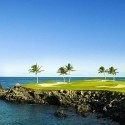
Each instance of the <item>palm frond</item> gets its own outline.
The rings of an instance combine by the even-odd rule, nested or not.
[[[32,64],[31,69],[29,69],[29,72],[37,74],[43,71],[44,70],[39,70],[43,67],[42,66],[38,66],[37,64],[33,65]]]

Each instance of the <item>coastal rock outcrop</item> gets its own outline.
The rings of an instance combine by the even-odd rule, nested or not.
[[[62,118],[66,118],[68,115],[62,110],[58,111],[57,110],[54,114],[55,117]]]
[[[1,99],[15,103],[28,103],[43,104],[47,104],[60,106],[67,107],[73,107],[76,109],[76,113],[77,113],[83,116],[87,116],[85,115],[89,113],[95,112],[103,114],[104,117],[109,117],[118,122],[122,125],[124,125],[125,121],[125,95],[124,93],[105,91],[74,91],[68,90],[50,91],[41,91],[29,89],[25,88],[21,86],[15,86],[14,88],[4,89],[0,91],[0,97]]]
[[[0,83],[0,92],[2,89],[2,85]]]
[[[89,104],[83,104],[85,103],[78,105],[76,107],[76,113],[81,115],[85,117],[86,116],[90,113],[88,112],[91,112],[91,108]]]

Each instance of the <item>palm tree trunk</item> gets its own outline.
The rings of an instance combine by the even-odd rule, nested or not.
[[[104,71],[104,76],[106,81],[106,75]]]
[[[69,84],[71,80],[70,72],[69,70]]]
[[[65,77],[63,75],[64,82],[65,84]]]
[[[115,81],[115,75],[113,75],[113,81]]]
[[[37,84],[38,82],[38,76],[36,74],[37,80]]]

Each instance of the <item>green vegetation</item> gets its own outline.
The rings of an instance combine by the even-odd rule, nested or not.
[[[59,84],[54,82],[37,84],[33,83],[34,84],[27,84],[23,85],[24,87],[32,89],[41,90],[105,90],[112,91],[125,92],[125,81],[121,82],[123,81],[118,81],[106,80],[108,81],[100,80],[85,80],[81,81],[76,81],[72,82],[69,84]]]
[[[72,69],[74,69],[74,68],[70,63],[64,67],[60,67],[57,72],[58,73],[61,75],[63,75],[64,83],[65,81],[65,77],[64,76],[68,74],[69,76],[69,84],[71,80],[71,71],[76,71]]]
[[[115,72],[118,70],[113,67],[110,67],[108,73],[112,75],[113,75],[113,79],[115,82],[115,75],[119,72]]]
[[[100,72],[98,73],[103,73],[105,78],[106,81],[106,72],[108,72],[108,70],[106,70],[104,66],[101,66],[98,71]]]
[[[31,69],[29,69],[30,74],[31,73],[35,73],[35,74],[37,78],[37,84],[38,82],[38,75],[37,77],[38,73],[39,73],[45,70],[41,70],[42,65],[41,67],[36,64],[36,65],[31,66]]]
[[[118,70],[113,67],[108,68],[110,69],[105,69],[105,67],[101,66],[98,71],[100,72],[98,73],[103,73],[106,81],[106,73],[113,75],[113,79],[115,82],[115,75],[119,72],[115,72]]]
[[[69,84],[71,80],[71,73],[70,75],[71,71],[75,71],[73,66],[69,63],[70,64],[66,65],[66,67],[69,77]]]
[[[112,91],[125,92],[125,81],[123,82],[119,81],[115,81],[115,75],[119,72],[115,72],[118,70],[113,67],[110,67],[109,70],[106,70],[105,67],[101,66],[98,71],[100,72],[98,73],[104,73],[105,80],[95,79],[97,80],[87,80],[77,81],[71,82],[71,75],[70,77],[71,71],[75,71],[73,66],[70,64],[69,64],[64,67],[60,67],[57,72],[58,73],[61,75],[63,75],[64,82],[56,82],[52,80],[53,81],[48,81],[44,83],[39,84],[34,83],[30,84],[26,84],[22,86],[29,89],[42,90],[103,90]],[[42,68],[36,64],[37,65],[33,65],[29,71],[36,74],[37,79],[37,83],[38,83],[38,78],[37,74],[41,72],[42,71],[44,71],[40,69]],[[105,73],[107,73],[113,75],[113,80],[106,80],[106,77]],[[69,81],[67,81],[71,84],[66,84],[65,80],[65,76],[68,74],[69,76]]]
[[[60,67],[57,72],[58,73],[61,75],[63,75],[64,82],[65,82],[65,77],[64,76],[67,75],[67,69],[64,67]]]

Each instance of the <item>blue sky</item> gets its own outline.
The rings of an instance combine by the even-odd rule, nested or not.
[[[113,66],[118,69],[119,73],[118,76],[125,76],[125,60],[124,56],[125,38],[125,0],[0,0],[0,59],[1,57],[0,66],[0,76],[33,76],[33,74],[29,74],[28,70],[30,66],[36,63],[43,66],[45,71],[39,75],[42,76],[58,76],[57,71],[58,68],[67,64],[68,63],[72,64],[76,70],[72,75],[75,76],[102,76],[98,74],[98,68],[103,65],[107,68]]]

